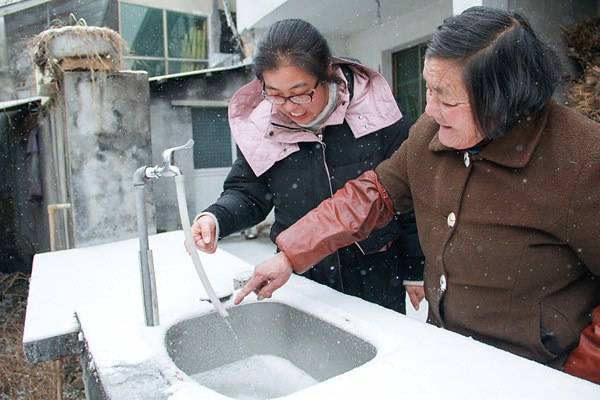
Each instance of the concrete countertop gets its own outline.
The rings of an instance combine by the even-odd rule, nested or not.
[[[190,260],[183,247],[183,233],[179,231],[150,237],[150,246],[154,252],[161,326],[144,327],[142,300],[137,258],[137,241],[133,240],[36,256],[34,263],[24,339],[25,346],[76,332],[81,324],[82,335],[77,339],[85,340],[91,366],[109,399],[224,399],[227,398],[195,382],[175,366],[166,353],[164,338],[166,330],[176,322],[212,311],[210,303],[200,300],[204,293]],[[419,322],[373,304],[337,292],[295,275],[274,297],[273,301],[282,302],[314,315],[372,343],[379,351],[374,359],[355,369],[285,397],[289,399],[342,398],[352,399],[365,398],[395,399],[402,397],[461,399],[600,399],[600,387],[460,335]],[[233,276],[240,271],[252,269],[251,265],[223,250],[214,255],[200,254],[204,267],[217,292],[230,291]]]

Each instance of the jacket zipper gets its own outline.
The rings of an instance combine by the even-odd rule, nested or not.
[[[325,169],[328,181],[330,192],[330,197],[333,197],[333,189],[331,183],[331,177],[329,169],[327,163],[325,149],[326,151],[326,145],[323,140],[323,133],[316,133],[318,140],[322,147],[323,162]],[[338,264],[338,274],[341,288],[343,293],[345,293],[345,290],[343,282],[341,270],[342,266],[339,254],[339,251],[336,251],[336,255]],[[353,242],[364,256],[366,254],[358,242]]]
[[[331,185],[331,178],[326,159],[325,150],[326,146],[322,139],[323,139],[323,137],[322,133],[317,133],[319,134],[316,134],[322,147],[323,159],[326,172],[328,178],[328,182],[330,191],[330,196],[333,197],[333,189]],[[354,242],[354,243],[358,248],[363,255],[367,255],[366,254],[358,242]]]
[[[315,133],[321,146],[323,158],[323,162],[325,169],[327,177],[329,187],[330,191],[330,197],[334,196],[333,195],[333,189],[331,183],[331,177],[327,163],[326,158],[326,152],[325,154],[326,146],[323,141],[323,137],[322,133]],[[341,270],[342,266],[341,265],[341,258],[340,260],[339,250],[336,250],[336,256],[338,264],[338,276],[342,293],[345,293],[345,290]]]

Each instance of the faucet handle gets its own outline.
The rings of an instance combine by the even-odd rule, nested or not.
[[[189,139],[186,143],[180,146],[169,148],[163,151],[162,154],[163,163],[167,165],[173,165],[174,163],[174,152],[176,151],[188,149],[192,148],[194,143],[193,139]]]

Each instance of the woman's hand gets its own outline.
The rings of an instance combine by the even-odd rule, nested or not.
[[[411,303],[414,309],[418,311],[420,306],[420,302],[425,298],[425,293],[423,285],[415,285],[405,284],[405,288],[408,295]]]
[[[292,265],[284,253],[282,251],[270,259],[260,264],[256,267],[252,277],[241,290],[237,295],[233,304],[239,304],[251,292],[255,292],[259,298],[270,298],[273,292],[285,284],[289,279],[293,271]]]
[[[195,246],[202,251],[211,254],[215,252],[217,247],[216,226],[214,219],[208,215],[204,215],[197,219],[196,219],[191,227],[192,235]]]

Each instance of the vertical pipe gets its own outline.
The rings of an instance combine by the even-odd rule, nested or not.
[[[147,326],[156,326],[159,324],[158,315],[158,310],[156,296],[156,292],[152,290],[155,288],[155,283],[153,267],[152,254],[149,247],[146,216],[145,213],[145,185],[143,184],[135,184],[136,212],[139,242],[139,249],[140,269],[145,315],[145,321]]]

